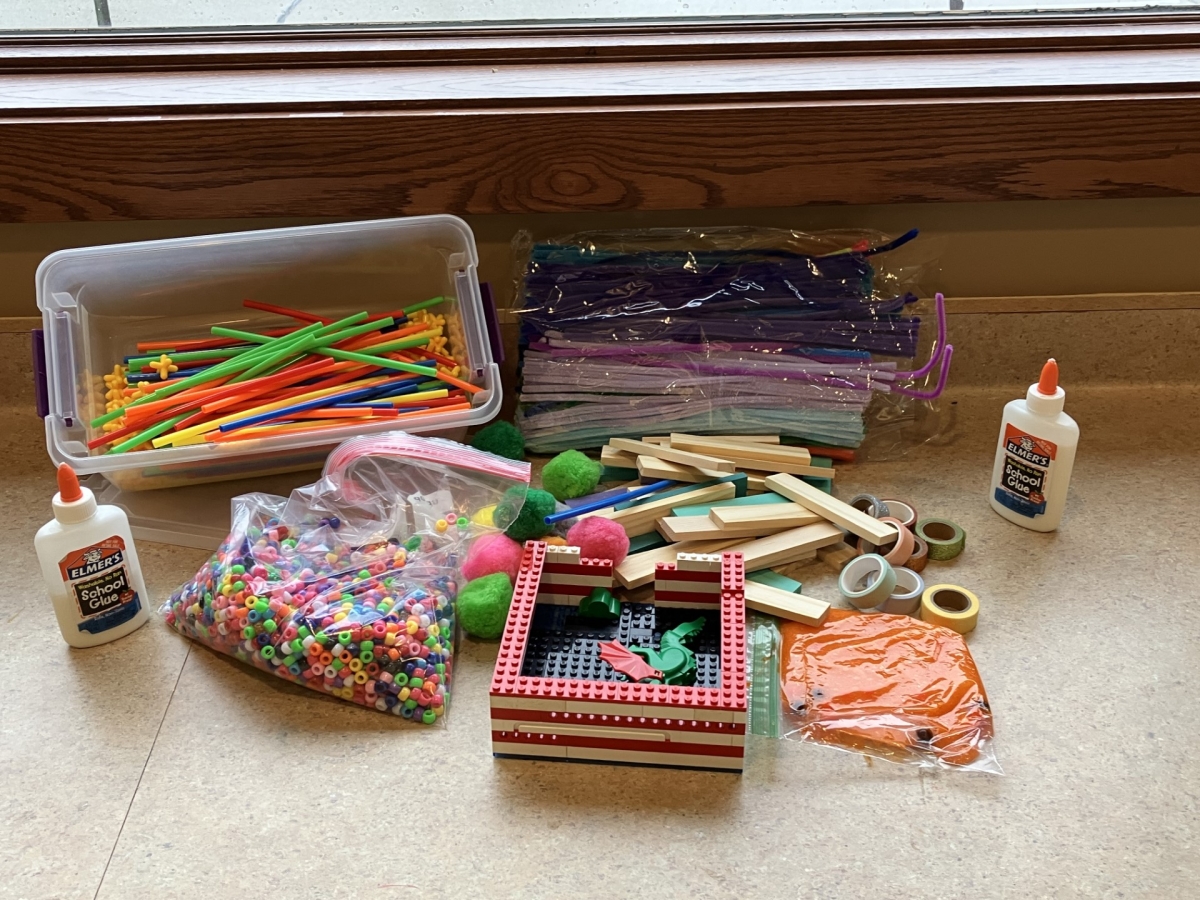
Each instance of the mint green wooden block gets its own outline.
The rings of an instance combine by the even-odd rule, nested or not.
[[[766,569],[747,575],[748,580],[759,583],[792,593],[802,593],[802,583],[773,571],[774,570]]]
[[[720,507],[770,505],[770,504],[791,502],[785,498],[772,492],[738,497],[706,504],[701,504],[676,507],[672,509],[672,516],[686,516],[707,515],[710,509]]]

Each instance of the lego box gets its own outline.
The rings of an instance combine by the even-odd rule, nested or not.
[[[584,615],[579,603],[598,588],[614,592],[612,561],[581,559],[577,548],[562,548],[527,542],[490,690],[492,745],[495,755],[742,771],[746,720],[744,566],[740,553],[711,556],[680,554],[677,562],[658,565],[653,599],[620,598],[606,616]],[[686,674],[672,676],[654,666],[688,657]]]

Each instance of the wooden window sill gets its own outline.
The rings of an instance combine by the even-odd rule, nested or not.
[[[0,220],[7,222],[263,216],[372,216],[435,212],[486,213],[788,206],[806,204],[1195,195],[1200,187],[1200,19],[1186,14],[854,23],[602,27],[363,33],[143,36],[0,41]]]

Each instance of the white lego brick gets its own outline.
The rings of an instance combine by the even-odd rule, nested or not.
[[[550,573],[543,572],[538,585],[570,585],[612,588],[613,582],[613,575],[585,574],[572,574]]]
[[[722,585],[720,581],[711,581],[707,582],[661,579],[655,578],[655,590],[667,591],[679,593],[714,594],[720,594],[722,590]]]
[[[681,571],[712,572],[722,572],[722,556],[718,554],[678,553],[676,561],[676,570]]]
[[[734,716],[734,711],[730,710],[697,709],[695,712],[695,718],[700,721],[729,722],[735,721]]]
[[[517,756],[533,756],[563,759],[568,758],[566,746],[535,744],[531,741],[507,741],[492,739],[492,753],[497,754],[503,754]]]
[[[572,564],[579,564],[581,557],[581,551],[579,547],[569,546],[547,545],[545,555],[545,563]]]
[[[578,723],[491,719],[492,731],[504,731],[521,734],[572,736],[606,739],[649,741],[655,742],[703,744],[724,746],[732,744],[735,736],[730,729],[696,726],[692,720],[673,720],[673,727],[645,727],[648,722],[641,722],[641,717],[634,718],[635,725],[622,716],[620,723],[602,724],[582,724]]]
[[[740,772],[744,764],[742,757],[713,756],[696,754],[676,753],[665,753],[595,748],[567,747],[567,759],[575,759],[682,767],[708,768]]]
[[[643,706],[639,704],[607,702],[584,701],[566,700],[565,711],[571,713],[580,713],[603,714],[625,716],[644,716]]]
[[[563,736],[619,740],[638,740],[650,742],[668,742],[667,734],[660,730],[631,728],[624,726],[607,726],[576,724],[564,724],[554,725],[552,730],[540,729],[541,725],[550,723],[537,723],[539,730],[532,728],[535,723],[524,723],[517,731],[537,733],[550,733]]]
[[[539,591],[536,597],[536,602],[554,605],[563,605],[574,606],[578,605],[583,596],[581,595]]]
[[[490,705],[493,710],[502,709],[522,709],[542,711],[556,711],[561,712],[565,711],[565,701],[560,699],[534,698],[506,695],[494,695],[490,696]]]

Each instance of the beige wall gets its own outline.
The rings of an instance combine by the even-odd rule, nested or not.
[[[1200,198],[1121,201],[1079,201],[967,204],[936,204],[664,213],[620,213],[469,217],[480,247],[481,279],[492,280],[503,299],[510,294],[512,267],[509,242],[517,229],[529,229],[540,237],[584,229],[681,225],[756,224],[803,229],[871,227],[897,233],[915,225],[923,230],[919,256],[937,256],[941,270],[925,281],[928,290],[942,289],[949,297],[1200,291]],[[67,247],[303,223],[303,220],[222,220],[26,225],[0,225],[0,316],[35,316],[34,272],[39,261],[53,250]]]

